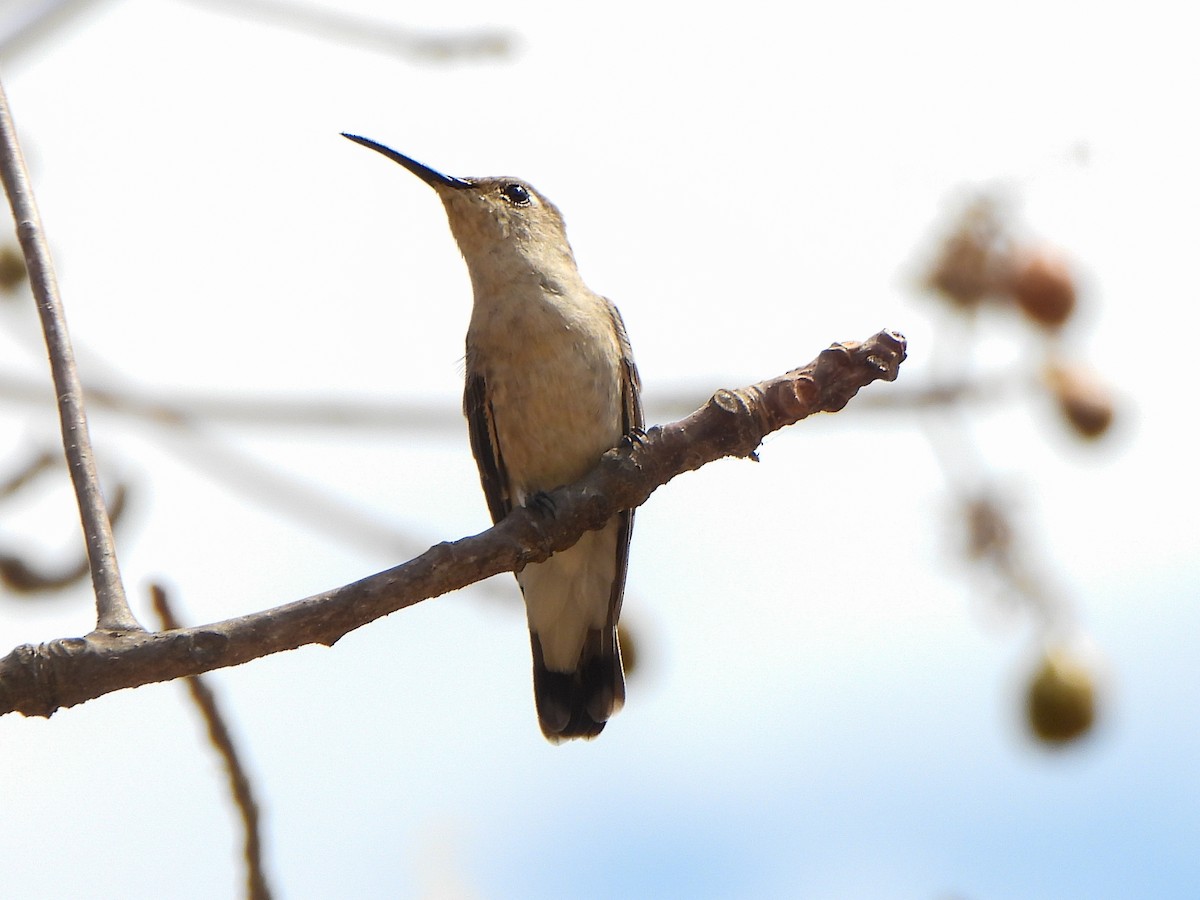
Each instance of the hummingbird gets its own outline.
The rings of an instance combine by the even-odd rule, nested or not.
[[[473,307],[466,338],[464,408],[471,446],[491,518],[497,524],[516,507],[544,503],[547,492],[578,479],[596,465],[603,453],[644,428],[639,377],[621,316],[613,304],[587,287],[579,274],[560,211],[528,183],[516,178],[459,178],[445,175],[369,138],[343,133],[344,137],[384,155],[424,181],[441,199],[473,284]],[[595,737],[624,703],[625,689],[617,627],[623,599],[634,514],[631,509],[617,514],[600,530],[585,533],[576,545],[516,574],[525,603],[532,650],[535,705],[542,733],[552,742]]]

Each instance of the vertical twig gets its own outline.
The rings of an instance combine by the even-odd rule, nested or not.
[[[258,808],[247,776],[239,759],[230,734],[217,706],[214,695],[200,675],[184,678],[194,703],[199,709],[205,722],[210,740],[225,762],[232,794],[242,819],[245,833],[244,854],[247,867],[247,897],[251,900],[270,900],[271,892],[263,870]],[[181,626],[169,604],[165,589],[158,585],[152,585],[150,589],[153,606],[164,630],[174,630]]]
[[[143,630],[129,608],[119,572],[110,521],[104,503],[92,453],[81,387],[50,256],[5,93],[0,82],[0,172],[16,224],[17,233],[25,258],[45,337],[59,409],[64,449],[80,512],[97,606],[97,631]]]

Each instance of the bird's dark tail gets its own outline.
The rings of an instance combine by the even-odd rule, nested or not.
[[[558,672],[547,670],[538,634],[531,632],[535,701],[541,729],[546,738],[554,743],[576,738],[591,739],[602,731],[607,720],[622,707],[625,695],[624,678],[616,627],[588,631],[576,669],[572,672]]]

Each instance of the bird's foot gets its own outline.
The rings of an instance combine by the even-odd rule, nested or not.
[[[647,433],[642,427],[633,427],[629,431],[622,435],[619,445],[621,449],[633,449],[636,447],[644,446],[647,438]]]
[[[555,503],[550,494],[544,491],[537,491],[529,497],[526,503],[527,508],[534,509],[551,519],[555,518],[557,513],[557,508]]]

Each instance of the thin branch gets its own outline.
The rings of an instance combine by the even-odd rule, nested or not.
[[[642,505],[654,490],[677,475],[726,456],[755,458],[756,449],[766,435],[818,412],[841,410],[863,386],[877,380],[895,380],[906,351],[903,337],[884,331],[867,341],[833,345],[807,366],[748,388],[718,391],[703,408],[676,423],[654,427],[604,455],[596,468],[578,482],[549,493],[547,507],[520,508],[482,534],[437,545],[411,561],[346,586],[268,610],[208,625],[161,633],[97,634],[18,647],[0,661],[0,711],[44,716],[113,691],[205,672],[313,643],[331,646],[348,632],[388,614],[502,572],[516,571],[573,545],[585,531],[601,528],[616,512]]]
[[[120,577],[109,518],[104,503],[91,448],[82,392],[49,251],[4,90],[0,83],[0,175],[8,195],[45,336],[58,403],[64,448],[81,516],[97,605],[97,630],[104,631],[141,630],[128,605]]]
[[[396,559],[419,552],[427,543],[428,537],[410,533],[374,515],[365,507],[298,475],[288,473],[216,436],[206,429],[187,422],[179,422],[172,431],[165,428],[160,446],[197,471],[219,482],[244,502],[256,501],[275,513],[363,552]]]
[[[84,553],[77,560],[52,568],[33,562],[23,554],[10,552],[0,543],[0,584],[16,598],[40,601],[49,592],[61,590],[72,586],[87,576],[89,572],[89,563]],[[112,492],[112,501],[109,508],[109,515],[114,527],[118,524],[126,507],[128,489],[126,484],[118,482]]]
[[[455,404],[402,397],[376,399],[352,395],[309,396],[265,395],[259,397],[173,389],[169,393],[128,386],[111,377],[85,385],[85,399],[93,412],[105,411],[134,420],[171,427],[184,421],[264,429],[276,433],[280,428],[353,430],[459,437],[467,432],[461,409]],[[42,383],[19,372],[0,369],[0,399],[38,407],[47,400],[48,393]],[[648,407],[670,415],[681,415],[693,409],[704,390],[682,388],[658,391],[644,399]],[[87,368],[93,370],[97,367],[93,358]]]
[[[248,425],[255,423],[276,430],[283,425],[295,425],[379,427],[372,415],[377,414],[398,429],[411,412],[418,418],[408,426],[424,433],[430,419],[454,424],[456,433],[466,432],[462,415],[453,408],[424,406],[416,410],[404,405],[347,401],[310,404],[298,399],[284,400],[273,417],[271,400],[253,400],[242,403],[231,397],[227,408],[223,399],[198,395],[197,402],[150,399],[152,395],[122,386],[111,378],[104,389],[85,389],[85,397],[93,411],[108,409],[147,424],[160,432],[163,448],[194,469],[226,486],[244,500],[253,499],[276,512],[360,551],[383,554],[392,559],[419,553],[429,538],[384,521],[362,507],[262,461],[204,427],[204,418]],[[0,374],[0,396],[38,404],[46,403],[48,391],[33,380]],[[483,586],[483,591],[497,598],[510,598],[510,594],[497,586]],[[350,419],[337,411],[343,406],[349,410]],[[26,579],[32,590],[36,579]],[[0,557],[0,577],[3,573],[3,561]]]
[[[511,34],[495,29],[484,29],[449,31],[439,34],[398,27],[380,19],[355,17],[333,7],[313,6],[301,3],[268,0],[192,0],[202,6],[287,27],[341,43],[358,46],[398,57],[421,58],[437,61],[486,56],[504,57],[512,54],[516,41]]]
[[[886,397],[875,395],[863,398],[863,402],[856,403],[856,412],[890,412],[909,416],[915,411],[944,409],[953,406],[981,406],[1007,403],[1040,390],[1040,384],[1026,375],[1024,371],[1014,370],[936,380],[889,392]]]
[[[232,737],[217,704],[215,696],[202,677],[194,676],[185,679],[186,685],[204,720],[210,740],[224,761],[229,778],[231,791],[242,820],[244,831],[244,856],[247,867],[247,895],[250,900],[269,900],[272,895],[263,867],[258,806],[254,798],[250,782],[238,756]],[[153,606],[164,631],[179,630],[181,626],[172,609],[165,589],[156,583],[150,589]]]
[[[97,4],[97,0],[41,0],[35,4],[25,3],[15,10],[7,9],[3,26],[0,30],[0,57],[7,61],[35,49],[38,44],[53,36],[78,15]]]
[[[17,493],[41,474],[55,466],[58,461],[57,453],[46,449],[35,454],[13,474],[4,476],[0,483],[0,499],[6,498]]]
[[[0,538],[0,584],[15,598],[42,599],[47,593],[70,587],[88,576],[90,569],[85,547],[75,549],[75,559],[55,567],[48,567],[20,550],[10,550],[4,540]],[[0,479],[0,503],[33,483],[41,474],[62,464],[61,452],[47,448],[32,455],[16,472]],[[126,505],[128,486],[122,482],[117,482],[113,491],[109,514],[114,530],[118,525]]]

